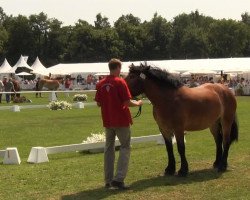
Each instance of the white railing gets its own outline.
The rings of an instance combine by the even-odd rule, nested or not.
[[[78,151],[91,150],[100,149],[104,150],[105,142],[98,142],[96,143],[89,143],[85,144],[85,143],[66,145],[49,147],[32,147],[27,162],[34,163],[40,163],[47,162],[49,161],[48,156],[48,154],[64,153],[67,152]],[[155,141],[159,144],[163,144],[164,142],[163,138],[161,134],[157,134],[159,135],[153,135],[138,137],[132,137],[131,140],[131,144],[146,142],[150,142]],[[118,146],[120,145],[119,140],[115,140],[115,145]]]

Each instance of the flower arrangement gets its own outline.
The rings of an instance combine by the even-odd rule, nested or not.
[[[96,133],[98,134],[93,133],[92,132],[90,137],[86,137],[88,138],[81,143],[85,144],[96,143],[100,142],[104,142],[106,141],[105,134],[104,132],[100,133]],[[81,151],[79,152],[85,153],[83,152],[96,153],[104,152],[104,147],[102,147],[98,148],[92,149]],[[115,150],[119,150],[120,148],[120,144],[119,144],[115,146]],[[118,140],[117,136],[116,139],[117,140]]]
[[[82,101],[86,101],[87,99],[87,95],[85,94],[75,94],[73,98],[73,101],[79,101],[77,102]]]
[[[100,133],[100,132],[96,134],[95,133],[91,133],[91,136],[90,137],[86,137],[88,138],[81,143],[85,143],[83,144],[91,143],[104,142],[106,141],[105,134],[104,132]],[[116,135],[116,140],[118,140],[117,136]]]
[[[55,110],[68,110],[72,109],[72,104],[69,103],[65,101],[53,101],[51,102],[50,102],[48,106],[50,108],[48,109]]]
[[[105,142],[106,138],[105,140],[105,134],[104,132],[102,133],[97,133],[99,134],[91,133],[91,136],[90,137],[86,137],[88,138],[81,143],[87,144],[88,143]]]

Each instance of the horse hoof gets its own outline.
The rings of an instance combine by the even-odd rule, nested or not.
[[[165,171],[164,174],[166,176],[173,176],[175,173],[175,171]]]
[[[219,164],[216,162],[213,163],[213,168],[216,169],[220,168],[219,167]]]
[[[165,171],[164,175],[167,176],[167,175],[171,175],[171,176],[175,174],[175,168],[171,168],[167,167],[165,170]]]
[[[227,166],[221,166],[219,167],[218,168],[218,172],[222,173],[226,171],[227,170]]]
[[[181,177],[186,177],[188,175],[188,171],[180,170],[178,172],[178,176]]]
[[[218,168],[218,172],[225,172],[227,169],[227,164],[225,161],[223,164],[223,162],[219,164]]]

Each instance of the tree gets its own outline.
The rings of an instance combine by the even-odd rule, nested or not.
[[[71,43],[69,45],[69,50],[71,59],[75,61],[73,62],[86,62],[90,61],[95,57],[94,53],[93,44],[93,39],[94,27],[87,22],[82,20],[79,20],[75,25],[72,30],[72,35],[71,39],[72,39]]]
[[[172,39],[173,35],[172,34],[172,27],[170,23],[167,20],[155,13],[153,19],[149,22],[145,22],[144,25],[144,32],[146,33],[146,37],[144,43],[144,51],[145,59],[165,59],[170,58],[170,43]]]
[[[42,12],[38,15],[30,15],[29,19],[29,23],[33,33],[33,38],[35,42],[34,54],[35,54],[42,57],[46,57],[47,41],[47,35],[49,28],[49,21],[47,15]]]
[[[0,25],[0,60],[1,60],[5,57],[6,51],[7,50],[6,47],[8,39],[8,33],[4,27]]]
[[[0,9],[0,26],[2,26],[4,22],[5,21],[7,16],[4,12],[1,6]]]
[[[144,33],[141,28],[140,19],[137,17],[135,17],[131,14],[124,16],[123,14],[114,24],[114,26],[115,30],[118,34],[120,42],[120,55],[123,55],[122,59],[125,60],[136,60],[140,58],[143,54],[143,42],[142,40]]]
[[[7,43],[7,54],[6,54],[10,59],[9,58],[10,63],[14,64],[21,54],[24,55],[32,55],[33,52],[35,47],[35,42],[33,39],[33,35],[31,27],[30,27],[28,18],[24,16],[20,15],[16,16],[18,17],[13,17],[9,18],[7,23],[5,24],[8,24],[6,29],[9,34],[9,39]]]
[[[199,27],[192,25],[185,29],[181,43],[181,48],[184,54],[185,54],[185,58],[201,58],[208,57],[207,37],[207,36],[203,29]]]
[[[245,12],[245,13],[241,15],[242,20],[241,21],[246,24],[249,25],[250,25],[250,16],[248,12]]]
[[[98,13],[96,16],[96,21],[94,22],[95,24],[95,28],[100,29],[109,28],[111,27],[107,17],[103,16],[105,17],[102,17],[101,13]]]
[[[56,19],[50,19],[48,23],[48,27],[49,27],[47,34],[47,40],[46,51],[45,49],[46,54],[43,54],[47,57],[45,57],[48,63],[46,64],[50,65],[56,63],[58,63],[61,59],[61,55],[63,54],[64,48],[64,42],[62,39],[62,35],[66,34],[65,33],[61,31],[61,28],[62,22],[61,22]]]
[[[172,22],[173,30],[173,39],[171,43],[171,49],[172,57],[175,58],[197,58],[206,57],[209,55],[208,48],[207,37],[207,33],[209,30],[209,25],[215,21],[210,17],[208,17],[201,15],[200,15],[198,11],[194,11],[196,12],[192,12],[189,14],[182,14],[175,17],[173,23]]]
[[[243,51],[246,46],[246,44],[248,41],[248,35],[246,27],[243,23],[240,23],[233,20],[228,20],[222,19],[224,20],[220,20],[216,21],[210,25],[210,29],[208,33],[209,47],[211,48],[209,49],[211,57],[236,57],[243,56]]]

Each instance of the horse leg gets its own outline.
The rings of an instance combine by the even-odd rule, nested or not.
[[[178,175],[181,176],[187,176],[188,172],[188,163],[186,159],[185,152],[184,134],[184,131],[177,131],[179,132],[175,132],[175,136],[176,138],[178,151],[180,155],[181,161],[181,166],[179,172],[178,170]]]
[[[214,138],[216,145],[216,158],[213,164],[214,169],[215,168],[218,168],[220,163],[221,163],[223,149],[222,148],[222,129],[221,125],[219,121],[215,122],[210,128],[210,131],[212,134]]]
[[[222,125],[223,135],[223,151],[221,161],[218,167],[218,171],[221,172],[222,172],[226,171],[228,163],[227,165],[227,161],[228,155],[230,144],[230,138],[231,126],[227,123],[224,122]]]
[[[163,135],[165,134],[162,134],[164,138],[165,143],[168,156],[168,165],[165,169],[165,173],[163,174],[168,175],[174,175],[176,170],[176,164],[174,155],[173,150],[172,137],[167,137]],[[168,133],[167,135],[169,135]]]

